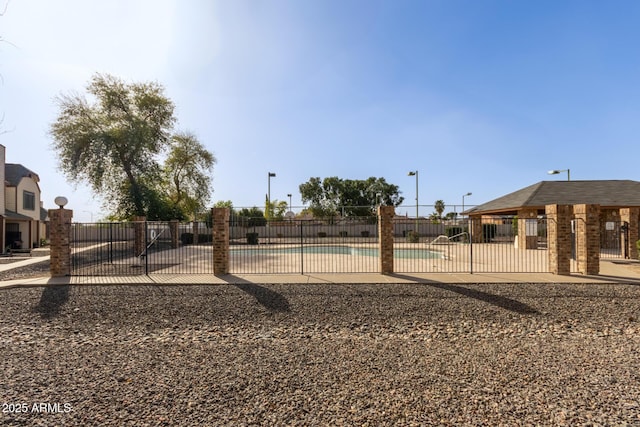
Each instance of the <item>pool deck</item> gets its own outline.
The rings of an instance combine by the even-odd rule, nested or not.
[[[599,275],[583,275],[579,274],[563,275],[556,275],[548,273],[401,273],[386,275],[371,273],[293,274],[232,274],[221,276],[209,274],[161,274],[125,276],[60,277],[58,278],[44,277],[13,280],[0,282],[0,288],[27,286],[66,285],[121,285],[126,284],[159,285],[209,284],[214,285],[237,284],[332,284],[419,283],[439,283],[462,284],[485,283],[601,283],[620,283],[640,285],[640,262],[620,260],[618,261],[601,261],[601,270]]]

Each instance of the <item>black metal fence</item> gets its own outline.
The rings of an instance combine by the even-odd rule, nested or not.
[[[401,273],[442,273],[503,272],[518,273],[548,272],[547,231],[547,223],[545,218],[528,219],[506,218],[488,218],[481,221],[459,221],[447,223],[431,224],[405,218],[394,221],[394,271]],[[478,227],[475,231],[469,227]],[[518,233],[525,234],[519,238]]]
[[[72,247],[72,275],[85,276],[133,275],[150,274],[204,274],[213,273],[213,252],[211,242],[211,228],[205,223],[199,223],[196,227],[192,223],[180,224],[173,232],[169,222],[110,222],[108,223],[76,223],[72,225],[71,243]],[[136,248],[136,223],[141,227],[142,241]],[[178,233],[175,237],[172,233]]]
[[[362,273],[378,271],[378,234],[376,217],[317,220],[288,220],[265,223],[261,221],[230,222],[230,271],[237,274],[314,273]]]
[[[425,219],[399,217],[394,220],[394,271],[398,273],[529,273],[549,271],[547,244],[547,219],[492,218],[472,223],[476,230],[470,230],[470,222],[464,221],[434,223]],[[239,274],[375,273],[380,271],[378,228],[376,217],[318,220],[288,220],[267,222],[263,219],[231,218],[229,225],[230,273]],[[138,222],[144,236],[142,245],[135,243],[136,222],[114,222],[110,223],[72,224],[72,275],[93,276],[156,274],[213,274],[213,253],[211,224],[205,222],[180,224],[172,227],[168,222]],[[625,223],[605,223],[601,232],[601,258],[624,258]],[[571,271],[578,271],[574,249]],[[574,235],[574,247],[580,237]]]

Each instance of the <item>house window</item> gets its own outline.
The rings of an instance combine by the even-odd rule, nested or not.
[[[26,210],[35,210],[35,193],[27,191],[23,191],[23,209]]]

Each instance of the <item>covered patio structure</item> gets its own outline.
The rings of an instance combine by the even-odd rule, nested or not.
[[[638,226],[640,213],[640,182],[629,180],[587,180],[583,181],[543,181],[521,189],[468,210],[464,214],[469,216],[471,238],[475,241],[481,241],[483,229],[473,225],[492,220],[498,222],[512,221],[517,224],[517,236],[514,244],[521,250],[537,249],[538,231],[536,225],[538,218],[547,218],[549,244],[550,270],[559,274],[564,274],[568,258],[575,257],[581,266],[580,271],[586,274],[597,274],[597,264],[602,249],[611,241],[619,242],[620,253],[626,258],[638,259],[638,252],[636,242],[639,238]],[[553,257],[559,256],[559,261]]]

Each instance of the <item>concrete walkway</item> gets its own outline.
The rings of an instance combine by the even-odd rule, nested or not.
[[[31,257],[8,263],[4,264],[0,264],[0,272],[7,271],[17,268],[23,267],[28,265],[50,260],[50,256],[48,254],[47,256],[35,257]],[[10,259],[12,258],[7,258]]]
[[[588,276],[577,274],[566,276],[555,275],[548,273],[458,273],[400,274],[384,275],[371,273],[353,274],[309,274],[303,275],[295,274],[261,275],[255,274],[216,276],[209,274],[194,275],[186,274],[162,274],[127,276],[63,277],[59,278],[45,277],[13,280],[0,282],[0,288],[24,286],[64,285],[154,284],[210,284],[215,285],[253,283],[258,284],[285,284],[320,283],[353,284],[389,283],[449,283],[456,284],[489,283],[611,283],[640,284],[640,262],[620,260],[618,261],[601,261],[600,275]],[[32,262],[44,261],[43,257],[36,259]],[[17,267],[18,263],[8,264]]]

